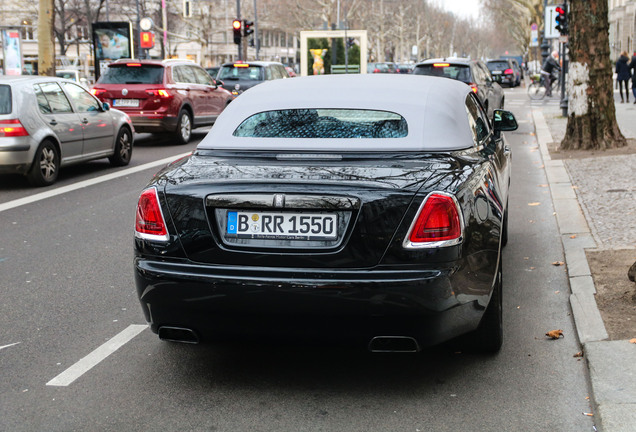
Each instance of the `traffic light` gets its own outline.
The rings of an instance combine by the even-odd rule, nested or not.
[[[235,19],[232,24],[233,30],[234,43],[236,44],[240,44],[241,43],[242,33],[242,23],[239,19]]]
[[[243,36],[247,36],[246,37],[253,33],[254,31],[253,25],[254,25],[253,21],[245,20],[243,20]]]
[[[555,21],[556,19],[556,24],[555,29],[562,35],[568,35],[567,8],[567,3],[564,3],[556,8],[557,15]]]

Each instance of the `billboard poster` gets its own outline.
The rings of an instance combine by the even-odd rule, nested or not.
[[[123,58],[132,58],[134,52],[133,43],[132,23],[128,22],[97,22],[92,24],[92,32],[93,48],[95,63],[95,79],[97,80],[107,65],[113,61]]]
[[[22,57],[20,31],[16,29],[2,29],[2,37],[4,74],[9,75],[22,75],[22,65],[23,61]]]

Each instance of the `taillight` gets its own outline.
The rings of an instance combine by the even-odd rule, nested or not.
[[[0,137],[13,137],[28,136],[29,134],[18,119],[9,119],[7,120],[0,120]]]
[[[432,193],[426,199],[421,206],[416,217],[404,242],[404,246],[410,248],[447,246],[461,243],[463,235],[463,228],[460,210],[456,201],[452,196],[441,193]]]
[[[137,207],[135,227],[135,235],[141,238],[150,240],[167,241],[169,237],[168,236],[166,225],[159,202],[157,192],[155,188],[150,188],[142,192],[139,199]]]
[[[173,96],[165,89],[149,89],[151,90],[146,90],[146,93],[152,96],[154,96],[164,98],[169,98]]]
[[[470,83],[467,85],[469,85],[474,93],[478,93],[478,86],[474,83]]]
[[[380,70],[377,68],[375,68],[373,72],[374,73],[380,73]]]
[[[106,90],[104,89],[94,88],[90,90],[90,93],[97,97],[102,94],[106,92]]]
[[[513,70],[511,69],[506,69],[504,72],[504,74],[513,74]]]

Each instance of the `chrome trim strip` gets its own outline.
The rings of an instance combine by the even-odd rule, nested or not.
[[[276,195],[282,194],[220,194],[216,195],[211,195],[206,197],[206,206],[218,208],[271,208],[304,209],[339,210],[352,210],[360,208],[360,198],[350,197],[322,195],[304,195],[284,194],[284,200],[282,208],[277,206]]]

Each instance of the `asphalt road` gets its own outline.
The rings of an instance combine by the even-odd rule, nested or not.
[[[20,177],[0,176],[0,430],[13,431],[571,431],[592,431],[593,419],[582,413],[590,412],[588,380],[584,360],[573,357],[580,350],[569,307],[565,268],[551,264],[564,259],[537,143],[524,88],[506,90],[507,108],[515,112],[521,129],[506,136],[513,150],[513,175],[510,208],[509,243],[504,252],[504,305],[505,339],[503,350],[496,356],[457,354],[439,346],[416,355],[377,355],[336,347],[258,345],[213,347],[172,344],[159,341],[146,327],[134,290],[132,261],[134,212],[139,192],[159,166],[144,168],[144,164],[182,154],[196,145],[176,146],[146,135],[137,141],[131,166],[114,170],[103,161],[63,170],[59,181],[53,188],[33,189]],[[546,331],[562,328],[565,338],[547,341]],[[104,178],[113,172],[125,175]],[[30,196],[31,201],[15,201]]]

